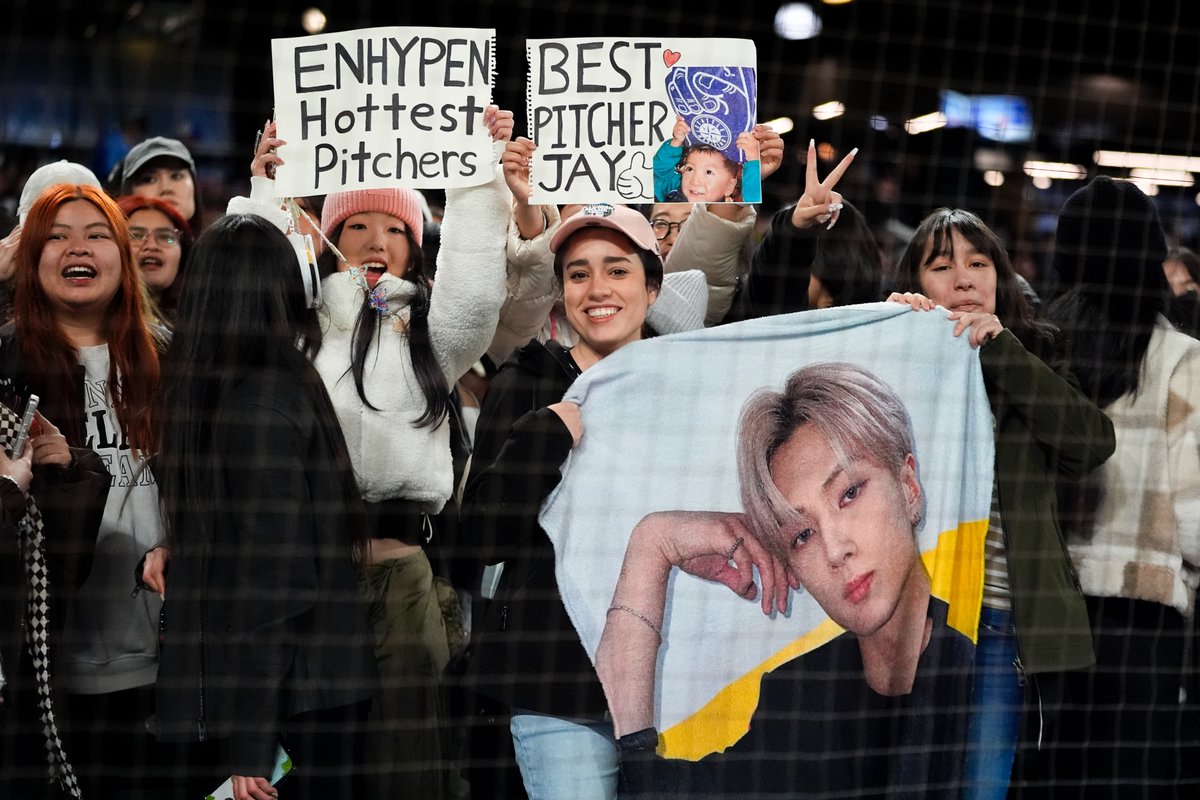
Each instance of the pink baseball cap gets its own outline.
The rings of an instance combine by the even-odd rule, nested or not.
[[[569,237],[584,227],[605,227],[613,229],[625,235],[639,248],[647,251],[661,258],[657,240],[648,220],[641,214],[627,207],[606,203],[593,203],[584,206],[581,210],[564,221],[552,237],[550,243],[551,252],[557,253]]]

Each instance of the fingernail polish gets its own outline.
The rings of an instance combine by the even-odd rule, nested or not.
[[[810,139],[809,146],[810,149],[815,148],[815,139]]]
[[[859,148],[855,147],[857,148],[852,149],[852,150],[849,155],[852,156],[856,156],[859,151]]]

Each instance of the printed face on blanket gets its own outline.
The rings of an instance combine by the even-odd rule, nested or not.
[[[704,468],[739,487],[733,503],[664,484],[628,494],[632,502],[649,505],[633,527],[602,623],[594,659],[623,748],[654,739],[659,756],[634,780],[642,791],[676,781],[703,796],[734,793],[744,779],[775,787],[804,771],[806,792],[852,792],[874,787],[918,785],[932,776],[957,781],[973,651],[966,597],[972,578],[955,578],[955,540],[968,520],[974,549],[985,511],[987,474],[961,497],[955,484],[990,463],[985,409],[965,405],[963,437],[940,431],[928,397],[892,364],[874,364],[844,338],[813,333],[806,350],[821,346],[858,362],[816,359],[761,386],[762,377],[721,403],[730,420],[706,419],[732,447]],[[588,434],[608,433],[621,415],[602,408],[602,401],[643,386],[665,393],[678,385],[626,367],[610,383],[582,387],[583,411],[601,415]],[[607,446],[602,454],[584,455],[567,470],[590,477],[613,455]],[[721,653],[714,639],[738,630],[740,647],[754,648],[755,656]],[[765,617],[734,609],[717,583],[759,606]],[[919,430],[935,491],[927,496],[918,460]],[[750,334],[778,334],[780,327],[764,321]],[[643,347],[638,367],[662,362]],[[582,639],[592,635],[591,619],[578,616]],[[704,460],[683,441],[687,464]],[[693,343],[721,347],[710,331]],[[823,312],[803,320],[826,324],[835,317]],[[791,765],[784,770],[764,767],[778,758]],[[657,474],[673,456],[645,468]],[[584,502],[582,495],[567,495],[560,503]],[[675,498],[669,505],[654,496],[665,493]],[[914,330],[896,319],[895,330]]]
[[[780,560],[802,589],[809,592],[834,622],[857,635],[870,688],[887,696],[910,691],[918,657],[928,638],[929,580],[920,563],[914,530],[921,517],[921,491],[907,413],[895,392],[871,374],[846,364],[825,363],[799,369],[789,378],[783,392],[762,391],[750,399],[741,417],[739,452],[742,492],[750,530]]]

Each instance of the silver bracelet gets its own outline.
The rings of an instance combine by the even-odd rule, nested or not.
[[[636,610],[630,607],[622,605],[614,605],[609,608],[607,613],[610,614],[614,611],[622,611],[630,614],[641,621],[653,631],[662,642],[662,632],[648,617]]]

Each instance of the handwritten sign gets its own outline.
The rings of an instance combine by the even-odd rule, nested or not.
[[[279,196],[303,196],[349,189],[384,188],[455,188],[481,184],[490,178],[491,145],[482,116],[491,99],[495,56],[494,29],[380,27],[315,36],[272,40],[273,76],[279,137],[288,142],[278,152],[286,163],[275,171]]]
[[[558,40],[528,40],[528,115],[531,137],[537,144],[532,167],[533,201],[538,203],[609,202],[651,202],[668,194],[655,189],[669,184],[674,190],[673,200],[698,203],[702,198],[683,198],[678,168],[691,145],[712,145],[728,170],[736,174],[737,192],[726,192],[728,186],[714,187],[702,201],[758,200],[757,160],[752,171],[754,186],[742,186],[742,163],[750,158],[736,146],[738,134],[753,129],[756,111],[755,45],[751,40],[725,39],[578,38]],[[679,116],[690,126],[683,148],[669,145]],[[659,181],[656,160],[666,167]]]

